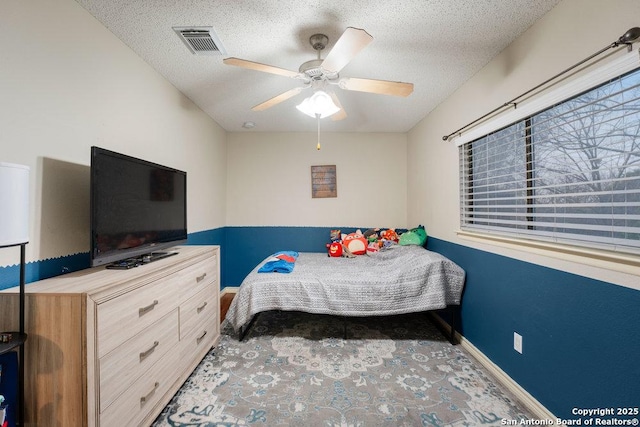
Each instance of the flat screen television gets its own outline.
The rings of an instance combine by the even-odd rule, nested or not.
[[[173,252],[161,252],[166,249],[187,242],[186,172],[97,147],[91,147],[90,199],[90,217],[91,237],[90,258],[92,267],[106,264],[114,268],[128,268],[173,254]]]

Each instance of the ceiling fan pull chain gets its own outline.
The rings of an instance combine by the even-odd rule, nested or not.
[[[320,114],[316,114],[317,124],[317,145],[316,149],[319,151],[321,147],[320,144]]]

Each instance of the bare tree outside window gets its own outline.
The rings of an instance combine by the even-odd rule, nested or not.
[[[640,249],[640,71],[636,70],[503,129],[460,147],[462,170],[461,183],[462,228],[504,230],[531,238],[561,241],[589,246],[622,247],[635,251]]]
[[[535,212],[538,217],[538,224],[548,223],[548,227],[540,226],[539,230],[551,230],[555,227],[558,232],[619,239],[640,239],[640,223],[640,73],[634,73],[607,84],[543,112],[533,117],[533,133],[535,152],[535,177],[534,186],[536,193],[533,204],[543,206]]]

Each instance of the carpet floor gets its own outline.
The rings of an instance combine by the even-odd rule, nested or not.
[[[532,418],[532,414],[494,379],[460,346],[452,346],[434,326],[424,313],[372,318],[348,318],[292,312],[273,311],[261,314],[242,343],[226,321],[222,325],[222,335],[219,345],[210,352],[154,422],[153,426],[225,426],[248,425],[273,426],[332,426],[355,427],[382,426],[450,426],[503,425],[508,421]]]

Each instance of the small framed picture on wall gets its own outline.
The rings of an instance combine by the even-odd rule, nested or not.
[[[337,197],[337,184],[336,165],[320,165],[318,166],[311,166],[312,198],[326,198]]]

